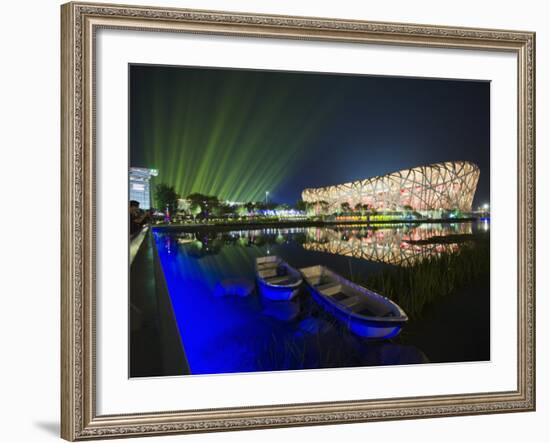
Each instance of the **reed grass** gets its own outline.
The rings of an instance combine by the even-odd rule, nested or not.
[[[449,252],[427,258],[420,262],[408,267],[393,267],[372,275],[358,283],[389,298],[399,304],[411,319],[417,319],[421,317],[425,308],[436,299],[449,295],[458,289],[489,277],[490,267],[490,250],[488,238],[480,238],[473,242],[462,244],[460,250],[456,252]]]

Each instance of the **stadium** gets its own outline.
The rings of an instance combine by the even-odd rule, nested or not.
[[[474,163],[466,161],[456,161],[420,166],[383,175],[332,186],[305,189],[302,193],[302,199],[305,203],[313,205],[325,202],[324,213],[338,213],[342,211],[342,204],[347,203],[352,210],[359,205],[374,211],[394,211],[411,210],[423,213],[435,211],[447,211],[458,210],[462,212],[470,212],[480,173],[479,168]]]

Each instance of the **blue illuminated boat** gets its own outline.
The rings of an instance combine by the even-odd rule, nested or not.
[[[268,256],[264,257],[260,257],[256,259],[256,275],[260,291],[263,296],[271,300],[290,300],[298,294],[299,288],[303,281],[301,274],[297,270],[293,268],[280,258],[276,256]]]
[[[324,266],[319,265],[300,269],[302,275],[312,296],[319,305],[347,327],[350,331],[359,336],[368,338],[387,339],[394,337],[399,333],[404,323],[408,321],[406,313],[394,302],[383,296],[351,282]]]

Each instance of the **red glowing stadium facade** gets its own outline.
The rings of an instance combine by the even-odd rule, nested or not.
[[[302,200],[309,204],[324,202],[328,213],[340,213],[343,203],[347,203],[352,209],[359,204],[377,211],[398,211],[406,209],[422,212],[458,210],[464,212],[470,212],[481,170],[474,163],[466,161],[457,161],[420,166],[362,180],[327,187],[306,189],[302,193]]]

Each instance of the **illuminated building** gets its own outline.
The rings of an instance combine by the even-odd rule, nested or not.
[[[302,193],[302,200],[310,204],[326,202],[326,213],[340,213],[343,203],[347,203],[353,210],[359,203],[377,211],[400,211],[406,209],[423,212],[459,210],[463,212],[470,212],[480,173],[479,168],[473,163],[466,161],[456,161],[420,166],[362,180],[327,187],[306,189]]]
[[[130,167],[129,172],[129,200],[133,200],[138,201],[141,209],[149,209],[152,207],[151,200],[151,195],[150,182],[151,178],[158,175],[158,171],[155,169],[140,168],[134,167]]]

